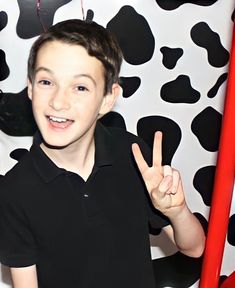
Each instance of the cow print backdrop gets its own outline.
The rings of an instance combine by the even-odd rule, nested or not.
[[[164,134],[163,151],[165,164],[171,164],[181,171],[189,207],[199,219],[206,231],[213,184],[228,70],[230,43],[234,18],[234,0],[180,0],[160,0],[142,1],[125,0],[108,1],[83,0],[83,9],[81,9],[81,0],[55,0],[39,1],[41,10],[37,10],[36,0],[28,0],[8,1],[0,0],[0,90],[0,174],[4,175],[30,147],[36,127],[32,117],[31,107],[26,92],[26,64],[30,46],[42,30],[59,21],[71,18],[88,18],[94,20],[115,33],[123,51],[125,60],[121,72],[123,93],[113,111],[102,119],[105,125],[119,126],[141,136],[151,147],[154,130],[162,130]],[[160,231],[153,230],[150,237],[153,262],[156,278],[156,287],[198,287],[202,259],[192,259],[181,254],[167,241]],[[235,269],[235,204],[232,204],[224,258],[221,273],[221,282]],[[1,267],[0,288],[10,287],[9,273],[6,267]]]

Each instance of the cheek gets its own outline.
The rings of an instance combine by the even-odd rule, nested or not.
[[[41,101],[40,100],[39,102],[37,97],[33,97],[32,100],[32,105],[35,110],[38,106],[38,109],[41,105]]]
[[[44,110],[43,109],[46,105],[43,100],[38,98],[39,97],[33,97],[32,100],[32,107],[34,115],[38,115],[40,111]]]
[[[102,104],[103,100],[103,98],[92,96],[94,97],[89,97],[91,96],[90,94],[87,98],[85,94],[84,97],[79,98],[81,99],[77,99],[71,103],[74,108],[74,109],[79,110],[80,113],[94,113],[99,110]]]
[[[80,117],[84,119],[84,120],[88,122],[92,122],[96,120],[99,114],[100,110],[100,106],[96,103],[88,104],[90,105],[85,105],[77,109],[77,113],[78,117]]]

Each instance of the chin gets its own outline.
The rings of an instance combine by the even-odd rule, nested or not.
[[[67,147],[68,145],[69,147],[70,142],[64,141],[65,140],[62,136],[58,137],[44,137],[43,135],[43,143],[46,147],[56,149],[62,149]]]

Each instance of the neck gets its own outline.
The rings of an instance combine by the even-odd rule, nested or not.
[[[86,139],[86,143],[83,142],[75,145],[71,145],[62,148],[58,147],[52,147],[48,146],[43,143],[40,145],[42,149],[51,160],[59,167],[78,174],[85,180],[88,178],[93,168],[94,164],[95,151],[94,136],[90,139]]]

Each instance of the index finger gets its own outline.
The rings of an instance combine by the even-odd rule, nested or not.
[[[153,151],[153,166],[160,167],[162,166],[162,137],[163,135],[161,131],[157,131],[154,136]]]
[[[134,143],[132,145],[132,151],[137,165],[142,175],[143,175],[148,168],[149,168],[142,154],[138,144]]]

